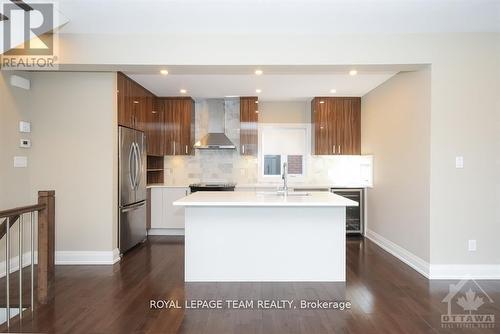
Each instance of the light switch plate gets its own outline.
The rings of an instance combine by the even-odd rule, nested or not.
[[[476,251],[477,249],[477,241],[475,240],[468,240],[468,250],[471,251]]]
[[[22,133],[30,133],[31,131],[31,123],[29,122],[24,121],[20,121],[19,124],[19,131]]]
[[[455,161],[455,167],[458,169],[460,169],[464,168],[464,157],[462,156],[456,156]]]
[[[26,168],[28,163],[28,160],[26,156],[14,156],[14,168]]]

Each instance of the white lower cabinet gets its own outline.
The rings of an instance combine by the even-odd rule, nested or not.
[[[151,228],[152,230],[150,234],[170,234],[168,229],[184,229],[184,207],[177,207],[173,206],[173,202],[186,196],[189,194],[189,187],[156,187],[151,189]],[[161,229],[165,229],[163,233]]]

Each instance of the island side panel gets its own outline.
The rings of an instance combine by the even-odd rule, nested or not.
[[[345,281],[345,207],[186,207],[185,218],[185,281],[196,282],[293,281],[317,281],[332,282]]]

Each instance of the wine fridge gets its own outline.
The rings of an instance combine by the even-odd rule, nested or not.
[[[364,230],[364,206],[363,189],[332,188],[331,191],[336,194],[347,198],[359,203],[357,207],[346,207],[346,234],[363,234]]]

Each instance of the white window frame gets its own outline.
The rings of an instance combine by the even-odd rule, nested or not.
[[[304,129],[305,133],[305,149],[303,159],[303,175],[293,174],[288,174],[289,180],[298,182],[305,181],[307,178],[308,168],[307,168],[311,151],[311,141],[310,124],[296,123],[259,123],[258,140],[258,178],[259,182],[279,182],[282,180],[281,175],[282,173],[281,168],[283,163],[287,161],[287,154],[281,154],[281,158],[280,175],[264,175],[264,159],[263,140],[262,135],[265,129]],[[281,153],[277,152],[278,156]]]

